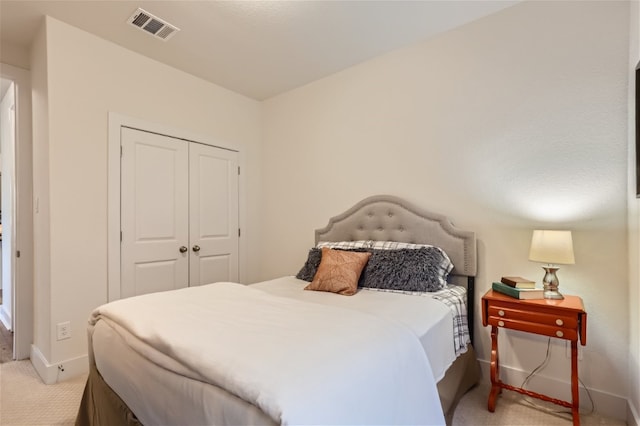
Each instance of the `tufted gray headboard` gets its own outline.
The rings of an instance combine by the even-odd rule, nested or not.
[[[421,209],[397,197],[386,195],[379,195],[364,199],[345,212],[330,219],[326,227],[315,231],[315,237],[316,243],[320,241],[355,241],[360,240],[395,241],[419,244],[430,244],[442,248],[450,258],[454,266],[452,275],[475,276],[477,268],[475,233],[458,229],[444,216]]]
[[[475,235],[473,232],[461,230],[455,227],[445,216],[419,208],[397,197],[386,195],[378,195],[364,199],[343,213],[331,218],[327,226],[315,231],[315,241],[356,241],[360,240],[393,241],[420,244],[428,244],[440,247],[446,252],[455,266],[449,277],[453,283],[467,286],[467,302],[469,329],[473,334],[474,280],[477,270],[477,255]]]

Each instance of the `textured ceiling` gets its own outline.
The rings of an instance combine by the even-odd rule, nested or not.
[[[431,37],[439,33],[503,9],[517,2],[480,0],[436,1],[194,1],[184,0],[162,1],[62,1],[0,0],[0,36],[4,42],[27,48],[44,15],[48,15],[147,56],[252,98],[262,100],[331,74],[381,54]],[[129,25],[125,22],[139,6],[182,30],[167,41],[159,40]]]

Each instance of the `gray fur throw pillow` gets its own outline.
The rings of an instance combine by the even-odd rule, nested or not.
[[[426,247],[417,249],[379,250],[374,251],[365,268],[361,282],[362,287],[408,291],[431,292],[442,289],[447,285],[448,263],[440,250],[434,247]]]
[[[307,259],[305,263],[298,273],[297,272],[296,278],[309,282],[313,280],[314,277],[321,260],[321,248],[310,248]]]

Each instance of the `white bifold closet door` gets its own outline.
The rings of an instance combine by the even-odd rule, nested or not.
[[[121,139],[122,152],[121,165],[121,298],[142,294],[216,282],[238,280],[238,152],[138,130],[122,128]]]

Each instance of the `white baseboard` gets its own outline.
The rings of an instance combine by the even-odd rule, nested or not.
[[[607,392],[589,388],[589,392],[594,402],[595,410],[601,415],[612,418],[627,421],[631,425],[628,412],[633,410],[628,401],[625,397],[614,395]],[[530,390],[556,398],[570,400],[570,392],[571,386],[569,382],[548,377],[539,374],[535,376],[535,388],[532,387]],[[500,377],[503,382],[516,386],[520,386],[523,382],[530,372],[521,370],[511,367],[500,365]],[[482,382],[486,383],[490,383],[490,365],[489,361],[483,360],[479,360],[482,372]],[[581,410],[588,410],[590,402],[587,393],[584,388],[580,387],[580,406]]]
[[[53,384],[67,380],[78,376],[89,372],[89,367],[88,356],[84,355],[79,357],[65,360],[54,364],[50,364],[37,347],[33,344],[31,347],[31,362],[39,376],[45,384]]]
[[[7,311],[4,305],[0,305],[0,320],[3,324],[6,329],[10,331],[12,330],[12,321],[10,313],[8,312]]]

